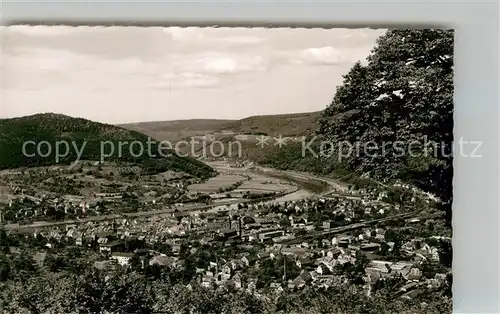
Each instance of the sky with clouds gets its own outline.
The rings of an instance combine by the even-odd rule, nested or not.
[[[304,112],[322,110],[330,103],[337,85],[341,84],[343,76],[357,60],[364,61],[384,30],[360,29],[226,28],[135,27],[46,26],[18,26],[2,27],[1,90],[1,118],[15,117],[44,112],[54,112],[109,123],[118,123],[203,118],[237,119],[255,115]]]

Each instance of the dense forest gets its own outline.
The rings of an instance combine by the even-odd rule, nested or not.
[[[98,123],[84,119],[49,113],[50,114],[39,114],[18,118],[0,120],[0,169],[39,166],[47,166],[57,164],[70,164],[78,160],[78,151],[82,151],[81,160],[95,160],[133,162],[141,164],[147,173],[151,173],[169,170],[182,171],[195,176],[202,177],[207,176],[212,172],[211,168],[196,160],[179,156],[172,150],[163,150],[169,146],[159,147],[159,142],[151,140],[148,144],[148,137],[138,132],[128,130],[115,126]],[[23,145],[29,141],[33,142],[24,147],[28,157],[23,153]],[[48,142],[39,146],[41,150],[37,151],[37,145],[43,142]],[[160,147],[162,151],[163,157],[159,152]],[[134,142],[142,144],[131,144]],[[143,150],[141,154],[141,145]]]

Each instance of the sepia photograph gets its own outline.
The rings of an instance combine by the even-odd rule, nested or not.
[[[452,241],[453,157],[477,158],[482,142],[454,137],[454,33],[453,29],[404,28],[183,27],[31,25],[1,26],[0,197],[0,314],[114,313],[312,314],[327,313],[452,313]]]

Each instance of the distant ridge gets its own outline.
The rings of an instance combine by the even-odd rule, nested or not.
[[[225,125],[236,120],[203,119],[189,119],[187,120],[157,121],[121,124],[118,126],[131,130],[143,133],[157,140],[162,141],[166,140],[171,141],[176,141],[193,136],[210,134]]]
[[[238,120],[198,119],[163,121],[143,122],[123,124],[119,125],[124,128],[140,132],[148,135],[158,140],[165,140],[174,141],[190,137],[211,134],[216,132],[227,131],[243,134],[264,134],[272,136],[282,135],[283,136],[299,136],[311,134],[315,129],[317,120],[320,116],[321,112],[307,112],[305,113],[277,114],[278,115],[257,115]]]

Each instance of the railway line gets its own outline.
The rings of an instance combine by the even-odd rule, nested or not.
[[[241,199],[233,201],[221,202],[214,204],[195,205],[185,206],[181,208],[168,208],[163,210],[149,211],[145,211],[134,213],[129,213],[113,214],[98,216],[92,216],[81,219],[76,219],[60,221],[55,221],[47,222],[43,221],[25,225],[11,224],[4,225],[5,230],[16,231],[20,232],[51,227],[63,226],[77,224],[82,224],[90,222],[100,222],[121,219],[144,217],[157,216],[171,214],[178,212],[186,212],[201,211],[203,210],[221,206],[241,204],[265,201],[274,199],[274,198],[283,196],[283,193],[274,196],[255,199]]]
[[[398,219],[404,219],[408,220],[415,219],[423,220],[433,218],[441,217],[443,213],[427,213],[424,211],[416,211],[412,212],[404,213],[378,219],[341,226],[322,231],[318,231],[301,236],[293,239],[288,239],[277,243],[282,244],[296,244],[308,239],[317,238],[322,238],[336,234],[355,230],[368,227],[374,225],[385,222],[392,221]]]

